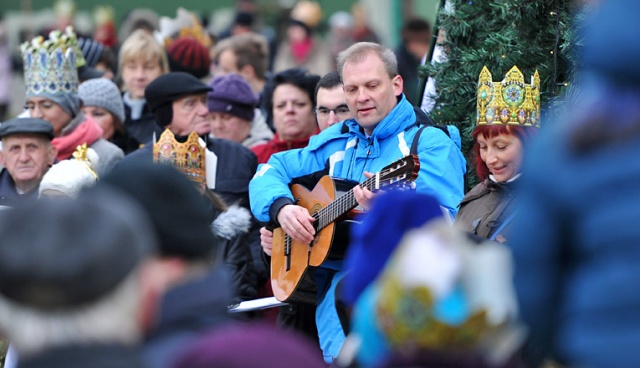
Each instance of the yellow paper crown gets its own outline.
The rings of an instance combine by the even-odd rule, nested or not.
[[[96,25],[101,25],[109,23],[114,22],[115,18],[115,11],[113,7],[109,5],[99,5],[95,7],[93,16],[95,21]]]
[[[167,163],[172,165],[187,175],[188,178],[197,183],[202,184],[206,184],[205,148],[199,144],[199,138],[196,132],[192,132],[188,137],[186,143],[179,143],[169,129],[166,129],[161,135],[159,140],[153,145],[153,158],[155,163]]]
[[[532,77],[531,84],[525,84],[524,76],[517,66],[512,67],[501,82],[493,82],[491,73],[485,65],[479,76],[477,96],[477,125],[492,124],[502,124],[517,125],[529,127],[540,127],[540,79],[537,69]]]
[[[202,25],[197,16],[192,12],[191,12],[181,7],[177,9],[177,14],[176,18],[161,17],[158,35],[165,48],[168,48],[175,40],[186,37],[193,38],[206,48],[208,49],[212,44],[212,40],[206,30]]]

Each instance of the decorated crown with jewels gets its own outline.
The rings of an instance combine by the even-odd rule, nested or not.
[[[78,93],[78,79],[77,68],[86,64],[78,44],[77,38],[72,27],[68,26],[64,33],[58,30],[52,31],[46,41],[41,35],[28,42],[23,43],[20,48],[24,64],[24,74],[26,85],[26,92],[27,96],[45,93]]]
[[[531,84],[525,84],[523,73],[515,65],[510,69],[501,82],[493,82],[492,75],[484,65],[479,77],[477,96],[477,125],[492,124],[502,124],[517,125],[529,127],[540,127],[540,79],[537,69],[532,77]]]
[[[153,162],[170,164],[186,174],[189,179],[200,184],[206,184],[205,148],[200,145],[198,136],[196,132],[192,132],[184,143],[179,143],[175,138],[173,133],[167,128],[161,135],[158,141],[154,143],[153,150]]]

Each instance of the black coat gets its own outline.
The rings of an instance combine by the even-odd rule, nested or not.
[[[37,199],[38,187],[35,188],[29,192],[24,194],[20,195],[16,190],[15,184],[10,174],[5,168],[0,170],[0,206],[14,207],[19,204],[28,200],[33,200]]]
[[[138,147],[153,140],[154,133],[158,138],[164,129],[159,126],[156,122],[155,114],[150,111],[147,104],[144,105],[140,119],[133,120],[131,117],[131,108],[126,103],[124,104],[125,110],[125,120],[123,123],[126,133],[128,142],[123,142],[129,147],[133,146]],[[130,148],[125,151],[125,149],[121,147],[125,153],[131,152]]]
[[[249,149],[235,142],[228,140],[213,138],[206,138],[207,144],[207,149],[211,151],[218,157],[216,175],[216,185],[213,191],[217,194],[222,197],[225,202],[229,204],[238,204],[249,209],[248,188],[249,182],[253,177],[257,169],[257,158]],[[153,142],[150,141],[141,148],[131,153],[125,157],[123,161],[130,160],[142,160],[151,161],[153,152]]]
[[[229,283],[229,275],[225,267],[215,267],[208,275],[177,286],[167,292],[160,303],[159,313],[155,327],[146,338],[143,349],[144,357],[148,367],[154,368],[171,366],[171,362],[186,345],[190,341],[205,331],[229,321],[230,317],[227,310],[231,300],[231,292],[228,287]]]

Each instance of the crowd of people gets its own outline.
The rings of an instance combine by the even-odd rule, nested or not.
[[[331,19],[350,42],[326,42],[315,32],[323,13],[315,1],[300,1],[292,8],[284,42],[275,47],[269,39],[251,28],[257,14],[241,10],[223,39],[211,37],[195,15],[184,9],[157,25],[142,18],[120,45],[77,35],[70,25],[24,43],[20,49],[25,80],[24,112],[0,123],[0,339],[10,345],[4,367],[350,367],[538,367],[542,366],[629,367],[639,363],[633,348],[640,338],[640,296],[632,291],[639,234],[635,229],[637,165],[631,156],[637,150],[640,48],[635,40],[640,4],[632,0],[602,1],[585,24],[580,86],[584,100],[568,107],[571,116],[541,118],[541,77],[537,71],[528,80],[516,64],[501,76],[485,67],[477,74],[477,111],[471,152],[462,152],[461,132],[453,125],[437,125],[419,106],[417,67],[429,48],[431,29],[425,20],[409,20],[402,31],[402,44],[395,50],[384,45],[369,31],[351,32],[354,20],[341,13]],[[276,297],[278,307],[235,310],[238,305]],[[468,164],[480,181],[472,189],[465,189]]]

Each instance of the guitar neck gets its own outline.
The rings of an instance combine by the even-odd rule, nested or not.
[[[316,224],[318,230],[322,229],[356,207],[358,204],[355,197],[353,188],[316,213],[315,217],[317,218]],[[376,182],[376,176],[368,179],[359,185],[370,190],[378,189]]]

